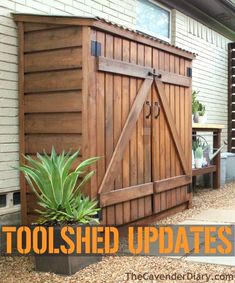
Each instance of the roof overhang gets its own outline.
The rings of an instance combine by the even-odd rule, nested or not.
[[[204,24],[210,28],[218,32],[234,42],[235,40],[235,4],[233,0],[186,0],[179,0],[175,1],[169,0],[157,0],[171,8],[178,10],[184,14],[187,15]]]

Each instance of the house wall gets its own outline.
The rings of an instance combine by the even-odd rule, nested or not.
[[[199,91],[198,97],[201,102],[206,105],[206,110],[209,123],[223,124],[225,128],[222,132],[222,140],[227,140],[227,82],[228,78],[227,73],[227,48],[230,41],[225,37],[202,24],[178,11],[174,10],[172,14],[172,43],[178,46],[191,51],[197,54],[196,60],[193,61],[193,70],[192,89]],[[207,139],[211,141],[209,134]]]
[[[71,15],[96,15],[131,28],[135,28],[136,16],[136,0],[33,0],[2,0],[0,3],[0,193],[8,192],[8,198],[9,209],[4,208],[0,209],[0,216],[10,211],[18,211],[19,207],[12,208],[12,192],[19,189],[19,175],[16,169],[11,168],[18,165],[18,111],[17,88],[17,30],[10,14],[12,12],[37,13],[44,14]],[[200,90],[199,98],[206,103],[208,114],[208,121],[218,123],[227,124],[227,75],[227,39],[177,11],[173,11],[172,16],[172,43],[199,54],[193,65],[193,88]],[[224,138],[226,135],[226,131],[224,131]]]

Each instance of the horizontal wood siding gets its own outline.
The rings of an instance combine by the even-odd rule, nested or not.
[[[38,93],[34,93],[25,95],[24,101],[25,113],[49,113],[72,112],[81,112],[82,110],[82,92],[79,90],[75,91],[66,91],[58,92]]]
[[[72,134],[74,133],[81,134],[82,128],[81,124],[82,120],[81,113],[50,113],[45,114],[26,114],[25,121],[25,133],[52,133],[57,134],[62,133],[66,134],[70,133]]]
[[[25,73],[32,72],[45,71],[66,69],[81,68],[82,60],[82,56],[81,47],[74,47],[72,48],[68,48],[56,50],[45,51],[41,52],[37,52],[25,54],[24,60],[25,68]]]
[[[33,73],[29,73],[25,74],[25,93],[45,92],[54,91],[78,90],[80,90],[82,86],[82,73],[80,69],[77,69],[73,70],[53,71],[47,72]]]
[[[61,27],[57,25],[37,24],[25,24],[24,74],[24,133],[25,153],[35,157],[37,153],[50,152],[53,146],[58,153],[64,150],[74,152],[82,147],[82,62],[82,54],[81,31],[81,27]],[[26,210],[28,223],[37,217],[34,211],[36,207],[36,201],[32,194],[28,193],[32,191],[27,187],[25,191],[26,195],[26,203],[23,204]],[[80,152],[79,162],[82,158],[82,150]]]
[[[51,29],[47,30],[34,31],[25,33],[25,52],[41,51],[46,50],[65,48],[66,47],[81,46],[81,28],[79,27],[66,27],[64,28],[60,28],[52,30]]]

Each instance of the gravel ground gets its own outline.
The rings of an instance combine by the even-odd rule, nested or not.
[[[227,266],[187,262],[183,259],[164,258],[154,257],[106,257],[100,262],[90,266],[78,272],[72,276],[68,277],[57,275],[50,273],[39,273],[34,271],[33,257],[0,257],[0,283],[12,283],[53,282],[111,282],[187,282],[235,282],[235,267],[232,268]],[[195,193],[193,201],[193,208],[158,222],[160,224],[175,224],[195,215],[208,208],[229,207],[234,207],[235,203],[235,183],[231,183],[218,190],[201,190]],[[178,274],[193,273],[207,274],[213,277],[216,274],[234,274],[234,279],[229,281],[222,277],[217,281],[212,278],[206,281],[205,277],[197,280],[167,280],[161,281],[152,279],[150,275],[165,274],[173,274],[177,272]],[[127,280],[127,272],[137,275],[141,275],[149,276],[149,280]]]

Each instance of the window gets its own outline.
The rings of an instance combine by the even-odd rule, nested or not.
[[[8,191],[6,192],[0,192],[0,215],[2,215],[19,211],[20,209],[20,193],[19,191],[15,191],[11,192],[12,191]]]
[[[159,38],[169,42],[171,34],[170,35],[171,15],[171,11],[156,4],[152,1],[148,0],[138,0],[137,9],[137,30],[138,30],[145,33]]]
[[[0,194],[0,208],[6,207],[7,203],[7,201],[6,194],[2,194],[1,196]]]
[[[13,195],[13,205],[17,205],[20,204],[20,192],[14,192]]]

